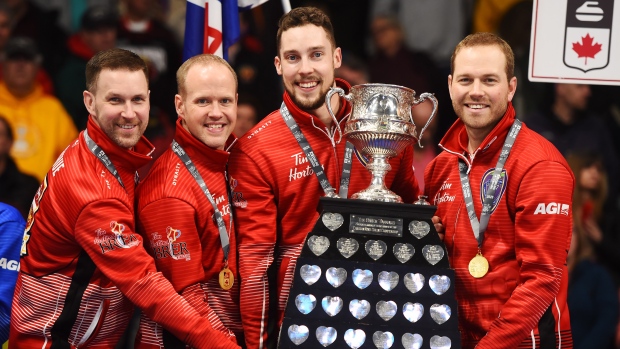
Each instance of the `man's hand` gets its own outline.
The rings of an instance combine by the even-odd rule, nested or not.
[[[444,227],[439,216],[433,216],[432,219],[435,229],[437,232],[441,240],[443,241],[445,235],[444,231],[445,231]]]

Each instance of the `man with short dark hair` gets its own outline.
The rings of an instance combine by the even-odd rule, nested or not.
[[[86,347],[113,349],[128,324],[134,305],[181,340],[195,348],[239,348],[221,333],[213,330],[209,321],[201,316],[173,287],[156,268],[154,261],[144,250],[141,237],[136,232],[134,221],[134,189],[137,181],[136,170],[151,159],[152,146],[142,135],[148,122],[149,105],[148,72],[145,62],[134,53],[119,48],[98,52],[86,66],[87,90],[83,92],[84,102],[90,115],[87,127],[62,153],[46,176],[33,201],[21,248],[21,267],[13,303],[9,346],[17,349]]]
[[[280,19],[277,35],[277,55],[274,60],[276,70],[282,77],[285,89],[281,108],[269,115],[239,139],[231,154],[229,165],[235,210],[239,250],[239,269],[241,280],[241,313],[248,349],[274,347],[293,277],[293,272],[305,238],[312,229],[318,217],[317,207],[321,196],[337,194],[344,198],[367,187],[371,182],[371,175],[364,165],[364,161],[341,135],[352,105],[335,94],[331,100],[335,118],[328,111],[325,100],[329,88],[341,87],[348,93],[350,86],[346,81],[335,78],[334,72],[342,63],[341,49],[336,46],[331,20],[318,8],[302,7],[291,10]],[[417,199],[418,189],[412,166],[413,148],[408,146],[402,154],[389,160],[392,170],[386,175],[386,185],[410,204]],[[315,171],[307,160],[313,156],[324,171]],[[310,147],[298,144],[299,134],[293,135],[299,129]]]
[[[88,120],[88,113],[83,103],[82,92],[86,89],[84,71],[87,63],[96,53],[115,47],[117,33],[118,17],[114,10],[105,6],[94,6],[87,9],[81,17],[80,30],[69,38],[67,42],[68,54],[54,79],[56,94],[72,118],[78,130],[84,129]]]

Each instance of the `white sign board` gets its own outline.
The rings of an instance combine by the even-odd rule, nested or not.
[[[593,84],[602,85],[620,85],[620,1],[608,0],[589,1],[585,0],[534,0],[528,77],[530,81],[540,82]]]

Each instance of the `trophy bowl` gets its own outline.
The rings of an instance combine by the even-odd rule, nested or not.
[[[414,90],[402,86],[385,84],[361,84],[352,87],[349,94],[345,94],[344,90],[340,88],[332,88],[326,96],[326,102],[329,113],[334,117],[331,105],[331,97],[336,93],[352,103],[352,111],[345,126],[344,133],[347,140],[353,144],[358,152],[369,160],[366,168],[371,172],[372,178],[370,186],[362,191],[353,194],[350,198],[374,201],[393,202],[401,203],[403,199],[386,187],[384,181],[386,173],[391,169],[389,159],[398,155],[407,147],[420,140],[423,134],[437,112],[437,99],[430,93],[422,93],[418,99]],[[411,113],[412,108],[429,99],[433,104],[433,110],[427,122],[417,135],[416,126]]]

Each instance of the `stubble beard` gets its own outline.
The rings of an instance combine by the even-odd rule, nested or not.
[[[287,92],[295,104],[301,109],[306,112],[310,112],[319,108],[325,103],[325,98],[329,90],[329,86],[326,90],[320,90],[319,94],[316,99],[301,98],[296,95],[294,90],[292,91],[287,88]]]

